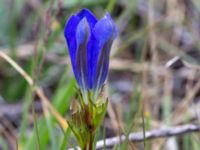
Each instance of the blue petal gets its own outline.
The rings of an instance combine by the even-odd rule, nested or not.
[[[109,56],[112,43],[117,34],[117,32],[116,27],[109,14],[107,13],[95,26],[93,32],[96,42],[96,44],[95,44],[97,49],[94,49],[93,52],[92,64],[94,64],[92,70],[92,76],[94,77],[92,82],[93,88],[95,91],[100,89],[104,82],[107,76],[109,63]]]
[[[80,18],[74,15],[72,15],[68,20],[65,26],[64,31],[64,36],[65,36],[68,47],[69,52],[71,59],[72,66],[75,76],[76,79],[78,83],[80,82],[77,74],[76,63],[76,58],[77,48],[77,44],[75,34],[76,36],[76,31],[79,21],[80,23]]]
[[[90,33],[88,23],[86,19],[87,18],[83,18],[80,22],[77,27],[76,36],[77,45],[79,45],[84,42],[84,39],[85,41],[87,37],[88,39],[89,31]]]
[[[89,24],[88,23],[86,19],[87,18],[83,18],[78,25],[76,33],[76,37],[77,45],[78,49],[76,57],[76,67],[78,76],[80,80],[80,84],[79,85],[85,90],[89,89],[88,88],[88,82],[87,69],[88,71],[87,62],[87,46],[88,38],[90,34]]]
[[[91,54],[92,56],[91,52],[95,49],[97,48],[93,47],[95,40],[94,42],[94,38],[92,34],[90,34],[88,41],[87,48],[87,59],[88,71],[88,75],[87,73],[88,77],[87,86],[90,90],[92,87],[92,82],[91,84],[92,77],[90,69],[92,64],[88,63],[91,58]],[[86,9],[82,9],[77,15],[80,19],[86,18],[90,28],[90,33],[91,33],[96,23],[97,23],[97,19],[96,18],[90,10]]]
[[[95,90],[99,90],[103,84],[107,76],[108,72],[109,64],[109,60],[110,50],[112,45],[113,39],[110,39],[109,41],[105,43],[105,44],[101,50],[100,54],[99,55],[98,61],[98,65],[96,69],[96,75],[94,87]]]
[[[90,89],[92,89],[94,84],[93,85],[95,78],[95,72],[97,64],[99,52],[100,52],[102,46],[98,43],[100,42],[96,40],[94,36],[95,35],[91,35],[91,36],[88,42],[87,49],[87,56],[88,72],[88,84]]]
[[[91,30],[93,27],[94,27],[97,21],[96,17],[95,17],[91,11],[87,9],[83,9],[76,15],[79,17],[81,18],[79,19],[83,19],[85,16],[89,24]]]
[[[115,37],[116,35],[115,31],[116,29],[115,25],[112,20],[109,14],[107,12],[106,14],[102,19],[97,22],[93,30],[93,33],[96,39],[97,40],[102,44],[103,44],[111,38],[111,36]]]
[[[106,16],[105,17],[98,21],[95,25],[92,31],[92,35],[90,39],[89,40],[87,49],[88,49],[87,57],[88,59],[88,72],[89,86],[92,90],[93,89],[96,83],[96,73],[99,54],[102,48],[104,43],[109,39],[112,34],[112,25],[111,23]]]

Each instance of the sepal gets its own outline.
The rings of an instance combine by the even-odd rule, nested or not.
[[[99,127],[100,126],[106,112],[106,110],[108,103],[108,99],[104,100],[102,96],[101,98],[100,95],[98,99],[95,104],[93,101],[89,101],[89,103],[88,104],[80,103],[81,102],[76,100],[72,102],[71,109],[71,113],[69,119],[68,117],[68,122],[69,126],[74,134],[76,138],[79,145],[83,150],[86,149],[88,142],[89,141],[93,139],[96,131]],[[95,144],[93,142],[93,141],[91,143]]]

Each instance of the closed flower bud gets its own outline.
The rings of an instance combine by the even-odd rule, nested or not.
[[[104,83],[107,76],[109,65],[109,60],[110,50],[114,39],[116,38],[117,32],[116,27],[108,12],[102,19],[98,20],[88,9],[84,9],[77,13],[71,16],[68,20],[65,26],[64,33],[68,47],[69,52],[71,60],[73,70],[75,77],[83,95],[87,95],[88,92],[92,92],[92,93],[97,96],[102,87]]]

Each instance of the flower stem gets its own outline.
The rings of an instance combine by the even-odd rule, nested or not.
[[[95,131],[93,124],[93,118],[92,120],[93,116],[92,118],[93,112],[93,108],[91,104],[87,105],[89,106],[85,106],[85,121],[87,128],[87,132],[88,136],[87,140],[88,138],[86,145],[86,149],[84,150],[92,150],[93,148],[94,137]]]
[[[88,139],[87,143],[83,149],[84,150],[93,150],[94,134],[91,132],[89,132],[88,135]]]

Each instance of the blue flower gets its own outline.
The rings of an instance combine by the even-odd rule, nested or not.
[[[88,9],[82,9],[81,11],[71,16],[68,20],[65,26],[64,33],[65,38],[68,45],[68,48],[75,77],[80,88],[82,92],[86,92],[91,91],[95,92],[99,91],[104,83],[107,76],[109,65],[109,59],[110,51],[113,41],[117,34],[117,30],[115,25],[108,12],[102,19],[98,20]]]

